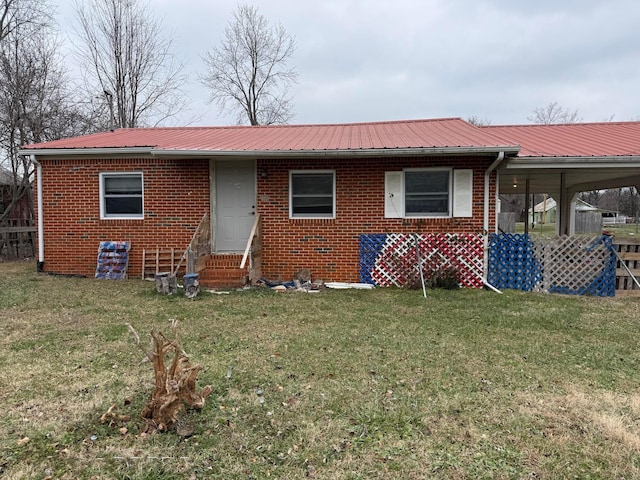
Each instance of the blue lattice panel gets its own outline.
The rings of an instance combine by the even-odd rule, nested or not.
[[[542,268],[534,252],[534,244],[529,235],[521,234],[491,234],[489,241],[489,255],[488,283],[500,289],[513,289],[525,291],[531,291],[542,279]]]
[[[374,284],[374,282],[371,273],[375,267],[375,263],[386,241],[386,234],[365,234],[360,235],[359,244],[360,272],[360,282],[370,284]]]
[[[491,234],[489,245],[489,262],[488,281],[497,288],[530,291],[540,291],[580,295],[609,296],[615,295],[615,256],[611,238],[607,236],[590,237],[578,236],[561,236],[550,239],[539,239],[534,242],[528,235],[508,234]]]
[[[402,286],[407,284],[408,277],[418,272],[419,256],[423,266],[423,271],[434,271],[446,268],[455,268],[459,276],[461,285],[467,287],[481,287],[483,283],[482,279],[484,250],[482,237],[476,234],[371,234],[360,236],[360,278],[362,282],[383,286]]]

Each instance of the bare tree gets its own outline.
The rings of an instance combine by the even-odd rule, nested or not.
[[[621,213],[626,215],[629,217],[636,217],[640,208],[640,195],[638,189],[635,187],[631,186],[629,187],[616,188],[604,190],[598,205],[600,208]]]
[[[33,16],[28,23],[11,16],[19,24],[10,26],[0,46],[0,163],[11,180],[10,185],[4,187],[10,191],[3,200],[5,204],[0,219],[8,216],[15,217],[33,216],[33,205],[31,197],[32,164],[29,158],[18,156],[18,150],[23,145],[87,132],[92,122],[80,106],[69,100],[74,97],[69,90],[65,72],[57,52],[57,45],[51,28],[44,19]],[[44,12],[48,5],[40,1],[37,6]]]
[[[537,124],[568,124],[581,122],[582,118],[578,114],[577,110],[573,111],[565,109],[556,102],[550,102],[547,106],[534,109],[531,115],[527,119],[531,122]]]
[[[491,120],[487,119],[488,118],[483,118],[477,115],[473,115],[466,118],[466,121],[471,124],[475,126],[487,126],[491,125]]]
[[[265,17],[259,13],[257,8],[249,5],[239,5],[232,20],[225,29],[225,37],[220,46],[205,54],[203,58],[208,71],[201,79],[202,83],[211,90],[211,100],[217,102],[221,109],[237,115],[237,123],[241,124],[247,121],[251,125],[287,123],[293,116],[292,109],[292,100],[289,94],[289,86],[296,81],[298,73],[287,65],[293,54],[296,46],[294,37],[286,32],[282,25],[271,26]]]
[[[592,190],[590,191],[579,192],[579,198],[583,201],[593,206],[599,206],[599,203],[603,196],[606,190]]]
[[[47,16],[50,12],[50,6],[45,2],[34,0],[0,0],[0,42],[17,30],[29,25],[44,25],[48,22]]]
[[[172,39],[164,37],[165,31],[160,20],[152,16],[150,6],[142,0],[94,0],[81,2],[76,0],[77,25],[76,30],[82,41],[78,48],[79,57],[88,67],[86,81],[89,96],[104,95],[112,107],[114,127],[136,127],[150,124],[157,125],[178,114],[187,104],[186,96],[181,89],[187,79],[182,73],[182,66],[176,62],[171,52]]]

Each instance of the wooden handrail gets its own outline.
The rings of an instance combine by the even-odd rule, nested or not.
[[[193,234],[190,242],[183,254],[178,264],[171,274],[175,277],[182,263],[189,255],[193,255],[193,248],[194,244],[198,238],[199,234],[201,234],[204,226],[208,226],[208,213],[205,213],[199,223],[196,229]],[[189,271],[189,261],[187,264],[187,273],[194,273]]]
[[[246,262],[248,258],[251,248],[259,223],[260,219],[260,213],[257,213],[249,236],[240,266],[241,269],[245,268]]]

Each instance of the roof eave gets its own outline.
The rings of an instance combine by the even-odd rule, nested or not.
[[[521,147],[515,146],[493,146],[471,147],[419,147],[397,148],[352,149],[310,150],[242,150],[238,151],[206,150],[187,150],[155,149],[151,150],[151,154],[158,157],[167,156],[176,156],[239,157],[247,156],[258,157],[281,157],[285,156],[308,157],[386,157],[391,155],[396,156],[419,156],[451,154],[457,155],[468,154],[497,154],[501,151],[511,154],[517,154]]]
[[[636,155],[622,155],[620,156],[610,155],[604,156],[537,156],[513,157],[499,167],[501,169],[517,169],[521,168],[536,169],[559,169],[574,168],[578,167],[583,168],[640,168],[640,156]]]
[[[502,151],[506,154],[517,154],[520,148],[519,146],[507,145],[505,146],[465,146],[431,147],[383,148],[359,149],[326,149],[310,150],[306,149],[294,150],[203,150],[181,149],[164,149],[149,147],[114,147],[92,148],[79,148],[21,149],[18,153],[24,156],[30,155],[56,157],[69,156],[99,156],[148,155],[158,157],[279,157],[287,156],[306,157],[369,157],[408,156],[459,155],[468,154],[482,155],[497,154]]]
[[[35,149],[25,148],[18,150],[18,154],[22,156],[36,155],[37,156],[77,156],[81,155],[90,156],[130,155],[148,155],[152,152],[152,147],[118,147],[114,148],[107,147],[103,148],[49,148]]]

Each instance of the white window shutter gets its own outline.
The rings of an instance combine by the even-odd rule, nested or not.
[[[453,173],[453,217],[472,217],[473,195],[473,169],[456,169]]]
[[[402,218],[404,213],[403,188],[403,171],[390,171],[385,173],[385,218]]]

